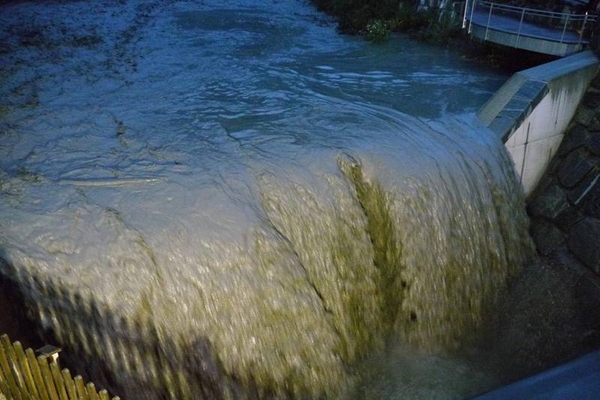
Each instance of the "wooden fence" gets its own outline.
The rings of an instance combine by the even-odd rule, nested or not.
[[[93,382],[85,384],[81,376],[72,377],[68,369],[60,369],[58,362],[51,357],[43,355],[36,356],[31,348],[24,350],[20,342],[11,343],[7,335],[1,335],[0,340],[0,400],[111,400],[106,390],[97,391]],[[119,397],[113,397],[112,400],[119,400]]]

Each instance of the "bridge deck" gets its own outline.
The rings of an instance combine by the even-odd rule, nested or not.
[[[522,36],[557,42],[561,42],[570,44],[589,43],[585,40],[580,38],[580,35],[576,32],[567,30],[563,33],[563,29],[554,29],[538,25],[524,21],[521,23],[519,19],[494,14],[490,17],[488,12],[475,10],[468,18],[474,24],[494,30],[511,34],[518,34]]]
[[[594,15],[580,15],[522,8],[495,3],[473,0],[467,7],[465,18],[471,35],[485,41],[489,41],[503,45],[558,56],[566,56],[584,50],[588,43],[586,35],[596,19]],[[530,22],[531,17],[536,21],[541,20],[551,20],[555,27]]]

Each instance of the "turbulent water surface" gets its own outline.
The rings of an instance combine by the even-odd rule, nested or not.
[[[375,393],[376,388],[351,389],[355,367],[370,354],[380,354],[387,339],[403,344],[391,353],[402,367],[422,378],[407,377],[397,396],[424,391],[423,398],[432,398],[431,384],[448,397],[472,394],[487,378],[473,379],[477,384],[422,383],[423,376],[468,368],[442,356],[418,354],[452,348],[481,323],[483,313],[509,277],[517,271],[530,250],[520,190],[502,144],[470,116],[505,79],[451,53],[397,37],[380,46],[337,34],[333,22],[302,0],[260,1],[124,1],[116,2],[20,2],[1,6],[0,158],[0,272],[18,283],[41,325],[64,346],[90,356],[115,373],[112,382],[128,398],[272,397],[336,397],[344,393]]]

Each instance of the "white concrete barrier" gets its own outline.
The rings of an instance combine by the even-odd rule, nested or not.
[[[526,195],[534,190],[559,146],[566,130],[593,78],[598,70],[599,60],[592,52],[587,51],[519,72],[512,76],[478,112],[478,117],[503,140],[512,157]]]

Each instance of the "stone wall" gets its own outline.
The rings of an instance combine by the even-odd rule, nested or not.
[[[548,170],[535,191],[529,198],[528,211],[532,221],[531,232],[539,252],[543,255],[555,256],[559,253],[573,255],[577,260],[600,276],[600,74],[597,74],[592,82],[583,99]]]

